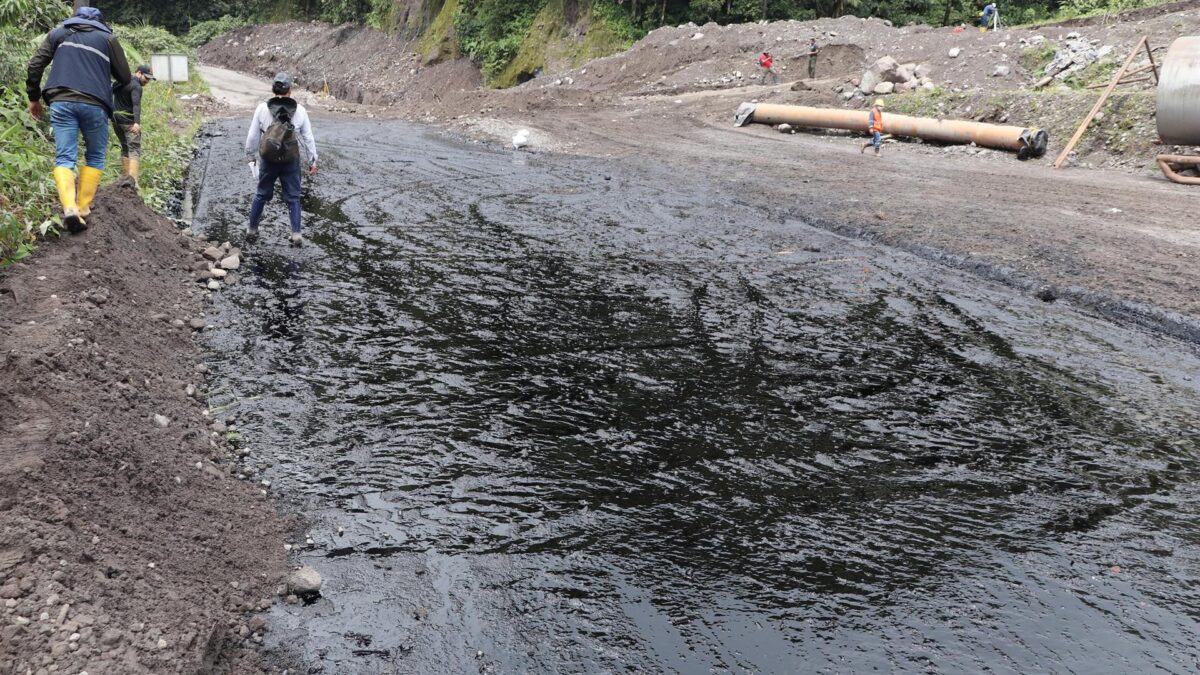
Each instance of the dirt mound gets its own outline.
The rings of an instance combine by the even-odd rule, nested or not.
[[[200,48],[199,55],[204,61],[268,78],[281,69],[290,73],[301,86],[315,92],[325,91],[344,102],[388,106],[406,102],[417,103],[432,94],[477,89],[481,83],[480,70],[465,58],[429,64],[416,50],[413,44],[372,28],[311,23],[291,22],[244,28],[221,36]]]
[[[288,527],[259,489],[231,477],[226,444],[211,433],[202,402],[207,389],[190,321],[203,318],[204,292],[190,281],[200,245],[143,205],[128,180],[100,191],[87,233],[46,243],[32,262],[15,266],[0,276],[0,352],[5,375],[0,385],[0,509],[0,599],[5,617],[0,632],[0,673],[90,672],[95,673],[191,672],[214,668],[254,670],[254,656],[229,637],[248,612],[270,603],[287,563],[282,545]]]

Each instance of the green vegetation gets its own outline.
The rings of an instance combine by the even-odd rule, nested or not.
[[[217,19],[204,21],[193,25],[184,38],[186,45],[192,48],[197,48],[219,36],[250,24],[249,20],[229,15],[225,15]]]
[[[1055,45],[1048,41],[1037,47],[1033,47],[1023,50],[1019,57],[1020,64],[1035,76],[1040,78],[1044,73],[1046,67],[1053,59],[1057,50]]]
[[[54,145],[47,118],[37,122],[28,114],[24,86],[26,64],[47,30],[70,15],[70,4],[56,0],[0,0],[0,179],[5,187],[0,193],[0,268],[33,252],[37,237],[57,234],[57,196],[49,173],[53,163]],[[189,110],[179,96],[208,91],[201,78],[193,77],[189,83],[175,85],[158,81],[146,87],[142,101],[143,148],[141,190],[143,198],[153,207],[162,208],[179,184],[191,156],[192,138],[201,121],[199,113]],[[147,62],[149,54],[162,51],[188,52],[181,40],[163,29],[147,25],[113,27],[121,40],[131,65]],[[109,181],[119,175],[121,167],[119,149],[114,135],[110,135],[109,158],[104,180]]]

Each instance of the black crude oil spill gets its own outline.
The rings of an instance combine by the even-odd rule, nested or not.
[[[305,188],[306,246],[289,249],[282,206],[269,205],[261,241],[245,248],[241,280],[216,297],[209,343],[216,382],[212,403],[245,437],[245,471],[303,514],[309,526],[295,557],[326,577],[322,598],[311,604],[280,604],[269,613],[268,647],[326,673],[536,673],[1195,672],[1200,665],[1199,359],[1194,348],[1104,321],[868,243],[843,239],[763,207],[737,188],[740,176],[708,176],[644,159],[616,161],[488,150],[396,123],[317,119],[323,172]],[[242,123],[225,122],[195,164],[196,228],[211,239],[240,243],[252,188],[241,160]]]

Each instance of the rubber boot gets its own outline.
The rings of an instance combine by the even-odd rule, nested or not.
[[[125,173],[133,178],[136,188],[140,189],[140,158],[133,157],[128,159]]]
[[[103,172],[102,170],[85,166],[80,169],[79,188],[79,200],[78,204],[79,214],[83,217],[90,215],[90,209],[97,191]]]
[[[74,172],[69,168],[56,166],[53,170],[53,175],[63,212],[63,224],[71,234],[82,232],[87,226],[79,214],[76,199],[76,181]]]
[[[125,176],[130,175],[130,161],[131,161],[129,157],[122,157],[122,175]]]

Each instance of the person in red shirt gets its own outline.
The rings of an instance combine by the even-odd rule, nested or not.
[[[772,77],[775,84],[779,83],[779,77],[777,72],[773,70],[773,57],[769,52],[764,51],[759,58],[759,65],[762,70],[761,80],[765,84],[768,76]]]

